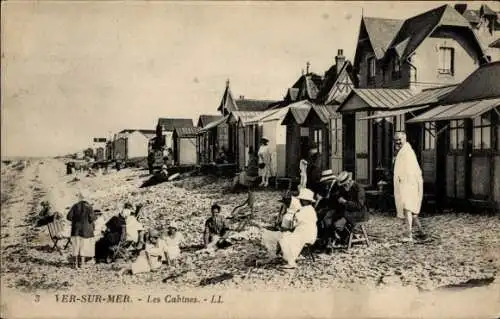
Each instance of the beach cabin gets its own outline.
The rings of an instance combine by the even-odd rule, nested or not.
[[[177,127],[193,127],[193,120],[185,118],[159,118],[157,122],[157,126],[161,127],[162,133],[164,137],[165,142],[164,149],[164,156],[167,156],[168,149],[173,147],[173,140],[172,138],[174,129]]]
[[[200,115],[198,121],[197,125],[198,129],[196,141],[197,151],[197,164],[200,165],[209,163],[213,160],[215,155],[213,153],[214,151],[211,147],[213,138],[210,130],[205,131],[201,130],[211,123],[221,120],[224,117],[220,115]]]
[[[175,128],[173,134],[173,147],[174,161],[176,165],[195,165],[197,162],[197,134],[200,128],[194,127],[186,127],[184,128]]]
[[[265,137],[269,140],[268,145],[272,155],[272,170],[273,176],[279,177],[287,177],[286,160],[287,154],[286,142],[287,144],[286,130],[287,132],[286,126],[282,125],[283,120],[291,108],[299,108],[306,109],[310,108],[309,102],[301,101],[282,108],[268,110],[256,117],[249,120],[246,124],[247,133],[252,141],[251,145],[256,147],[257,152],[260,144],[260,138]]]

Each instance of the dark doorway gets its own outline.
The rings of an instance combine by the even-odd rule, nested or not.
[[[343,156],[344,154],[343,163],[343,169],[347,171],[354,172],[355,170],[355,113],[347,113],[342,115],[342,124],[343,128],[342,129],[344,141],[343,148]]]

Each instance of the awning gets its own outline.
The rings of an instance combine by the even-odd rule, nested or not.
[[[204,128],[199,131],[198,130],[198,134],[204,132],[205,132],[220,125],[221,124],[226,122],[229,116],[230,115],[226,115],[226,116],[220,119],[213,122],[211,122],[204,127]]]
[[[496,98],[492,99],[487,99],[472,101],[462,102],[454,104],[442,105],[436,107],[406,122],[408,123],[416,123],[438,121],[466,119],[473,119],[499,106],[500,106],[500,98]]]
[[[378,111],[373,115],[365,117],[360,118],[357,120],[364,120],[377,119],[384,118],[393,117],[413,112],[422,109],[427,108],[431,105],[427,105],[423,106],[409,108],[396,110],[388,111]]]

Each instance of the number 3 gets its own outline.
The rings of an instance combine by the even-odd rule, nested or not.
[[[40,300],[40,295],[35,295],[35,302],[37,302],[37,304]]]

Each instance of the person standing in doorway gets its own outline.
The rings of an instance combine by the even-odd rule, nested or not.
[[[307,162],[307,174],[306,187],[312,191],[316,194],[320,193],[322,189],[321,182],[320,184],[322,170],[321,157],[316,144],[312,144],[310,148],[309,153],[309,158]]]
[[[265,138],[261,138],[261,144],[258,151],[259,165],[259,176],[261,176],[262,180],[259,186],[266,187],[268,186],[270,174],[271,174],[271,162],[272,156],[270,151],[268,145],[269,140]]]
[[[413,242],[413,237],[412,233],[413,229],[413,225],[417,226],[420,232],[420,236],[425,238],[426,236],[418,218],[420,212],[423,195],[423,182],[422,173],[414,151],[411,146],[407,141],[405,132],[397,132],[394,137],[395,149],[397,153],[395,160],[393,180],[394,186],[394,195],[397,213],[397,217],[405,219],[408,229],[408,234],[402,240],[406,242]]]

